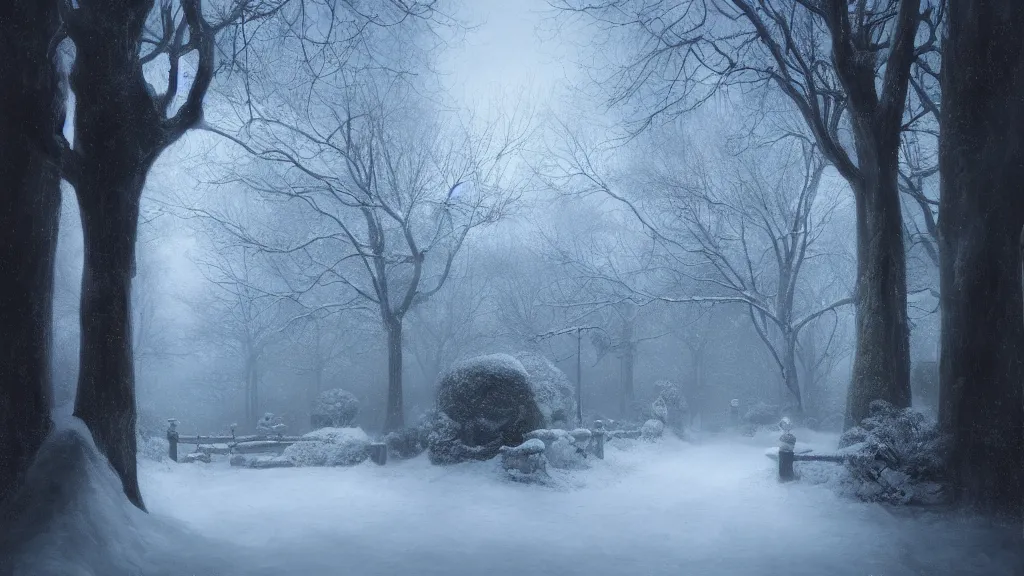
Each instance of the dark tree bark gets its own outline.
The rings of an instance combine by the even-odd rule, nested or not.
[[[212,31],[202,18],[199,0],[181,0],[184,21],[175,28],[170,3],[165,8],[171,32],[166,50],[171,63],[170,81],[165,95],[154,94],[144,78],[140,50],[144,24],[154,4],[153,0],[83,0],[67,14],[68,34],[76,46],[76,57],[69,80],[76,97],[74,156],[77,163],[75,185],[83,226],[85,252],[81,298],[81,343],[79,380],[74,413],[87,424],[99,449],[104,453],[121,480],[128,499],[140,509],[145,509],[137,480],[136,405],[131,330],[130,296],[134,266],[139,206],[148,171],[161,152],[201,119],[202,99],[212,77]],[[177,92],[178,57],[191,49],[199,52],[199,65],[185,102],[172,118],[165,115]]]
[[[404,429],[403,365],[403,351],[402,347],[403,333],[403,323],[401,318],[390,318],[385,321],[385,326],[387,334],[388,358],[388,390],[384,433]]]
[[[1016,0],[952,0],[949,5],[948,41],[944,42],[940,155],[941,195],[940,204],[942,349],[940,363],[940,418],[953,439],[950,470],[961,502],[992,510],[1018,508],[1022,492],[1023,413],[1021,384],[1024,377],[1024,308],[1021,300],[1020,237],[1024,216],[1024,34],[1024,4]]]
[[[39,0],[28,2],[0,2],[0,127],[0,270],[4,274],[0,287],[0,502],[16,490],[23,474],[50,429],[51,396],[50,363],[54,260],[59,222],[60,190],[59,166],[54,160],[55,138],[63,124],[64,100],[58,76],[55,38],[59,27],[58,2]]]
[[[825,18],[831,32],[832,54],[836,74],[847,96],[856,153],[856,167],[832,142],[821,142],[826,154],[854,190],[857,217],[857,284],[855,300],[857,333],[857,344],[847,402],[845,426],[851,428],[867,416],[870,401],[885,400],[900,408],[910,406],[909,326],[907,317],[906,270],[898,173],[900,138],[911,68],[915,55],[915,37],[921,21],[920,0],[901,0],[894,15],[885,70],[880,72],[871,40],[852,28],[848,2],[831,0],[826,3]],[[875,86],[881,73],[880,91]]]
[[[869,403],[874,400],[885,400],[900,408],[911,406],[909,326],[907,314],[906,259],[904,249],[900,198],[897,180],[899,137],[899,116],[890,126],[873,126],[873,118],[855,121],[860,168],[859,179],[852,182],[855,191],[857,218],[857,269],[856,312],[857,344],[847,402],[845,424],[847,428],[857,424],[868,415]]]

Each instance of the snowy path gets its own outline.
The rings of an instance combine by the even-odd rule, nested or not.
[[[443,575],[447,576],[610,575],[809,575],[891,576],[914,575],[1022,575],[1020,535],[959,521],[894,515],[883,507],[840,500],[823,487],[776,483],[771,461],[762,455],[771,438],[743,441],[720,441],[691,445],[672,440],[625,451],[609,447],[607,459],[588,471],[563,476],[561,490],[503,482],[493,462],[444,468],[430,466],[424,458],[377,467],[368,464],[346,469],[239,470],[220,463],[209,465],[144,464],[143,487],[151,512],[179,520],[202,535],[251,547],[245,569],[239,566],[237,574]]]

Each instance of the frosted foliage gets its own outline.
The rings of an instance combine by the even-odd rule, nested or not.
[[[297,442],[284,450],[282,457],[292,461],[297,466],[349,466],[361,463],[367,459],[370,439],[361,428],[323,428],[302,436],[312,440]]]
[[[688,404],[679,386],[669,381],[662,380],[655,383],[655,387],[658,391],[658,395],[652,406],[653,415],[664,424],[678,433],[682,433],[688,421]]]
[[[941,434],[937,423],[914,409],[897,409],[886,401],[876,400],[870,404],[868,417],[858,426],[851,428],[841,436],[839,445],[843,452],[852,456],[846,463],[850,473],[849,478],[854,484],[852,491],[861,499],[899,504],[926,503],[944,502],[948,496],[945,490],[944,460],[947,438]]]
[[[433,447],[443,447],[444,455],[437,455],[446,462],[450,455],[461,453],[473,458],[494,457],[501,446],[514,446],[522,443],[525,434],[542,426],[543,418],[528,380],[528,374],[520,362],[511,356],[502,354],[478,357],[458,364],[445,374],[438,387],[437,409],[453,422],[454,426],[444,422],[440,433],[430,445],[433,453]],[[484,450],[466,452],[451,443],[456,442],[466,448],[480,448]]]
[[[159,462],[169,458],[169,443],[166,438],[158,437],[143,437],[139,436],[137,440],[138,450],[138,457]]]
[[[529,351],[524,351],[516,355],[528,374],[530,386],[534,393],[535,399],[544,419],[544,427],[555,427],[572,419],[576,411],[575,394],[574,386],[564,372],[558,368],[546,357]]]
[[[331,427],[336,428],[350,426],[358,414],[359,403],[357,398],[349,392],[339,388],[335,388],[319,394],[314,404],[311,414],[311,424],[314,429]]]
[[[656,419],[652,419],[645,422],[641,429],[641,438],[647,441],[653,441],[663,436],[665,428],[664,423],[660,420]]]
[[[759,401],[751,405],[744,414],[743,419],[748,425],[759,426],[767,426],[775,424],[779,421],[780,409],[776,406]]]

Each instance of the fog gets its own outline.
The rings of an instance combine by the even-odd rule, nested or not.
[[[77,28],[55,39],[67,151],[83,168],[62,168],[48,364],[53,429],[12,494],[0,544],[2,574],[678,574],[1024,574],[1018,525],[997,483],[969,480],[966,470],[1005,469],[966,457],[967,401],[952,371],[939,377],[943,345],[966,346],[939,317],[958,243],[940,241],[940,64],[944,40],[945,2],[854,2],[831,17],[815,2],[794,1],[356,0],[173,1],[152,8],[133,61],[164,133],[125,148],[142,150],[129,185],[109,187],[110,199],[136,185],[137,225],[83,192],[89,170],[104,173],[100,142],[115,146],[120,131],[96,140],[96,125],[121,123],[116,110],[92,119],[85,71],[97,52]],[[864,32],[860,93],[846,72],[833,16]],[[895,54],[904,4],[916,7],[905,75]],[[96,262],[131,253],[130,266],[97,284]],[[93,297],[116,291],[129,286],[126,321]],[[127,373],[103,355],[97,341],[130,353]],[[972,489],[1001,494],[977,508],[960,506]],[[61,18],[100,18],[84,0]],[[99,428],[97,422],[135,423],[135,435]],[[1014,418],[992,418],[1005,440],[1015,429]],[[175,125],[197,102],[203,112]]]

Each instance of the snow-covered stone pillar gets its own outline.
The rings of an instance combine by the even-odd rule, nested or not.
[[[604,459],[605,429],[603,420],[597,420],[594,424],[594,430],[592,431],[590,443],[591,451],[597,459]]]
[[[794,464],[794,457],[796,438],[791,432],[792,424],[788,418],[783,418],[779,425],[783,432],[779,439],[779,451],[778,455],[779,469],[779,477],[780,481],[790,481],[795,479]]]
[[[168,455],[171,460],[176,462],[178,461],[177,452],[179,436],[177,429],[177,420],[172,418],[168,420],[169,426],[167,432],[167,439],[169,443],[168,451]]]

